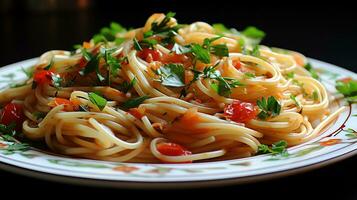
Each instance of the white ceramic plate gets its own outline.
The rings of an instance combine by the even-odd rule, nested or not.
[[[7,150],[8,144],[0,139],[0,168],[23,174],[57,181],[105,186],[146,188],[181,187],[200,187],[209,185],[241,183],[271,178],[317,168],[353,155],[357,152],[357,128],[356,118],[357,106],[353,104],[348,106],[347,110],[341,114],[334,124],[322,133],[318,138],[303,144],[288,149],[289,157],[282,157],[270,155],[261,155],[248,158],[215,162],[187,164],[148,164],[120,163],[71,158],[48,153],[35,149],[19,152],[11,152]],[[332,95],[336,92],[334,88],[335,80],[345,77],[352,77],[357,80],[357,74],[330,64],[316,60],[310,59],[311,63],[319,72],[324,84]],[[21,67],[26,68],[36,63],[37,58],[24,61],[0,68],[0,88],[6,87],[11,82],[24,79],[25,75],[21,71]],[[339,105],[349,105],[345,102],[340,101]]]

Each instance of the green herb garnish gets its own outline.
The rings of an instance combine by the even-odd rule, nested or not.
[[[244,73],[244,76],[247,78],[252,79],[250,78],[255,78],[256,77],[255,74],[249,72],[245,72],[247,73]]]
[[[127,31],[125,28],[118,23],[114,22],[111,22],[109,27],[104,27],[101,29],[99,34],[94,35],[92,39],[95,45],[96,43],[102,42],[115,41],[115,43],[117,43],[116,36],[117,33],[122,33]]]
[[[312,92],[312,97],[314,101],[317,101],[318,99],[318,93],[315,89],[313,93]]]
[[[289,155],[286,149],[288,145],[286,141],[283,140],[273,143],[271,147],[267,146],[269,145],[262,144],[258,146],[258,154],[264,154],[271,153],[273,155],[279,155],[284,156],[284,157]]]
[[[136,98],[130,99],[127,101],[123,103],[122,107],[126,109],[138,107],[141,104],[147,99],[150,97],[146,95],[145,96],[141,96]]]
[[[138,51],[142,51],[143,50],[138,41],[135,37],[133,40],[134,45],[134,49]]]
[[[37,111],[31,114],[38,120],[43,119],[46,115],[46,113]]]
[[[263,96],[261,100],[257,100],[257,104],[258,106],[261,110],[259,114],[258,113],[258,118],[264,120],[268,118],[269,117],[273,117],[279,115],[281,110],[281,106],[279,102],[272,96],[271,96],[267,99],[264,97]]]
[[[107,103],[107,100],[101,96],[93,92],[89,92],[91,93],[88,93],[88,95],[90,102],[91,102],[99,108],[99,110],[103,110]]]
[[[319,76],[316,71],[315,71],[310,63],[308,63],[304,65],[304,68],[308,71],[309,71],[312,77],[316,79],[319,79]]]
[[[131,90],[137,81],[135,77],[129,82],[131,83],[129,83],[125,81],[119,85],[118,85],[117,89],[118,88],[121,92],[126,93]]]
[[[350,79],[352,80],[346,81],[342,81],[340,80],[336,81],[336,88],[339,93],[343,94],[347,101],[351,103],[356,103],[357,101],[357,81]]]
[[[159,81],[165,86],[176,87],[181,87],[185,86],[184,81],[184,76],[185,70],[182,64],[177,64],[169,63],[171,64],[166,64],[159,68],[156,72],[160,77]]]
[[[295,73],[294,72],[290,72],[286,74],[286,77],[289,79],[293,79],[295,75]]]
[[[231,92],[232,92],[231,89],[240,86],[244,86],[244,84],[235,79],[227,77],[222,77],[219,71],[215,69],[218,66],[219,62],[218,62],[213,66],[211,66],[205,67],[202,73],[198,72],[199,71],[194,71],[195,75],[195,77],[199,78],[199,76],[203,76],[201,77],[206,78],[214,79],[216,81],[212,83],[211,84],[211,88],[219,94],[219,95],[227,97],[230,96]]]
[[[54,61],[53,56],[49,64],[45,67],[44,66],[44,70],[48,70],[51,69],[52,65],[53,67]]]
[[[290,99],[294,101],[295,105],[300,108],[301,107],[299,102],[297,100],[295,95],[290,95]]]
[[[265,32],[253,26],[250,26],[248,27],[241,32],[244,36],[251,38],[258,39],[260,40],[264,38],[266,34],[265,33]]]

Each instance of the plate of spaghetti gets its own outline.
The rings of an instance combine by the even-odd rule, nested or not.
[[[0,167],[3,169],[59,181],[107,185],[121,187],[161,187],[198,186],[222,183],[240,183],[275,177],[318,167],[354,155],[357,148],[356,116],[357,88],[356,74],[333,65],[306,57],[295,51],[265,46],[260,44],[266,33],[252,25],[240,31],[223,25],[200,22],[189,24],[179,24],[175,18],[175,13],[170,12],[166,14],[154,14],[149,17],[143,27],[129,30],[114,22],[103,28],[89,40],[75,46],[73,51],[54,50],[46,52],[39,57],[0,68]]]

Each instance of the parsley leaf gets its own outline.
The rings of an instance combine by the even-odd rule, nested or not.
[[[317,101],[318,99],[318,93],[315,89],[313,93],[312,92],[312,97],[314,101]]]
[[[309,71],[312,77],[316,79],[319,79],[319,76],[316,71],[315,71],[310,63],[308,63],[304,65],[304,68],[308,71]]]
[[[279,115],[281,110],[281,106],[279,102],[272,96],[271,96],[267,99],[264,97],[263,96],[261,100],[257,100],[257,104],[261,111],[258,115],[258,118],[264,120],[271,116],[274,116],[272,117]]]
[[[88,62],[85,68],[83,68],[80,72],[81,75],[85,75],[89,73],[94,72],[98,66],[99,61],[95,58],[97,57],[93,55],[85,49],[82,49],[81,53],[82,53],[83,58]]]
[[[242,31],[242,34],[247,37],[256,39],[260,39],[260,40],[264,38],[266,34],[265,33],[265,32],[253,26],[248,26],[247,28]]]
[[[255,78],[256,77],[255,74],[249,72],[245,72],[247,73],[244,73],[245,77],[250,78]]]
[[[168,12],[165,17],[160,23],[154,22],[153,22],[151,26],[151,30],[152,30],[154,35],[155,34],[166,32],[171,30],[170,26],[169,28],[168,25],[169,21],[170,23],[171,18],[173,18],[174,17],[176,13],[172,12]]]
[[[142,51],[143,49],[140,45],[137,39],[135,37],[133,40],[134,45],[134,49],[138,51]]]
[[[271,153],[274,155],[288,156],[289,155],[286,149],[288,145],[286,141],[283,140],[273,143],[271,147],[267,146],[269,145],[262,144],[258,146],[258,154],[262,154]]]
[[[50,62],[47,66],[42,69],[47,70],[48,70],[53,66],[54,62],[53,56]]]
[[[206,64],[209,64],[210,62],[210,55],[209,51],[200,45],[198,44],[191,44],[191,50],[193,54],[196,58],[196,59],[201,61],[202,62]]]
[[[7,153],[8,152],[10,152],[11,153],[15,151],[25,151],[29,149],[30,148],[29,144],[25,143],[13,143],[15,144],[11,144],[5,149]]]
[[[122,33],[127,31],[123,26],[116,22],[111,22],[109,27],[103,27],[100,31],[100,33],[96,34],[92,37],[94,44],[101,42],[115,41],[117,44],[116,35],[118,33]]]
[[[101,96],[93,92],[89,92],[91,93],[88,93],[88,95],[90,102],[91,102],[99,108],[99,110],[103,110],[107,103],[107,100]]]
[[[108,80],[108,85],[110,85],[110,75],[115,76],[117,75],[118,71],[121,67],[121,64],[119,60],[113,56],[112,55],[113,52],[117,50],[117,48],[113,48],[109,49],[101,48],[100,51],[103,55],[106,63],[109,68],[108,71],[107,82]]]
[[[290,95],[290,99],[294,101],[295,105],[300,108],[301,106],[299,102],[297,100],[295,95]]]
[[[294,72],[290,72],[286,74],[286,77],[289,79],[293,79],[295,75],[295,73]]]
[[[244,47],[244,50],[243,48],[242,53],[246,55],[250,55],[256,57],[260,57],[260,55],[259,46],[257,45],[256,44],[252,50],[250,50]]]
[[[8,125],[0,124],[0,135],[7,135],[14,136],[16,133],[15,129],[16,125],[15,123],[11,123]]]
[[[184,76],[185,70],[182,64],[178,64],[170,63],[171,64],[166,64],[162,66],[156,71],[159,76],[160,74],[160,80],[162,84],[162,85],[174,87],[181,87],[185,86],[184,81]]]
[[[126,93],[133,88],[133,87],[137,81],[135,77],[129,82],[131,83],[129,83],[125,81],[117,87],[121,92]]]
[[[196,57],[196,59],[206,64],[209,64],[210,62],[210,53],[211,53],[219,57],[224,57],[229,55],[229,53],[227,45],[225,44],[211,45],[212,42],[222,37],[220,36],[208,39],[210,38],[205,38],[202,46],[198,44],[191,44],[190,46],[192,54]]]
[[[218,62],[213,66],[209,66],[204,68],[203,73],[202,73],[204,78],[210,78],[216,80],[216,82],[211,83],[211,88],[219,94],[219,95],[227,97],[230,96],[231,92],[231,89],[240,86],[244,86],[244,84],[235,79],[227,77],[222,77],[219,71],[215,69],[218,66],[219,62]]]
[[[346,96],[346,100],[351,103],[356,103],[357,101],[357,81],[352,79],[348,81],[342,81],[340,80],[336,81],[336,85],[335,86],[338,92],[344,95],[345,98]]]
[[[158,42],[157,40],[153,39],[143,39],[143,40],[139,42],[141,48],[149,48],[153,49],[154,48],[154,44],[155,46]]]
[[[38,120],[43,119],[46,115],[46,113],[37,111],[31,114]]]
[[[229,54],[228,48],[226,44],[217,44],[219,45],[215,45],[211,46],[211,50],[210,48],[212,54],[217,55],[219,57],[227,57]]]
[[[219,34],[226,33],[230,33],[230,31],[224,24],[220,23],[215,23],[217,24],[213,24],[212,27],[214,28],[215,32]]]
[[[138,107],[141,104],[147,99],[150,97],[146,95],[145,96],[141,96],[136,98],[130,99],[127,101],[123,103],[122,107],[126,109]]]

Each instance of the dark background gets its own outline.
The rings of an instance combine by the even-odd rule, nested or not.
[[[180,23],[188,23],[196,21],[205,21],[209,23],[215,23],[220,22],[240,30],[249,25],[254,25],[265,31],[267,36],[262,43],[271,46],[276,46],[299,51],[310,57],[329,62],[356,72],[357,60],[356,46],[357,42],[357,27],[355,6],[341,1],[326,2],[317,6],[300,1],[287,1],[277,4],[253,1],[248,5],[238,1],[231,2],[222,0],[205,2],[185,1],[133,1],[129,4],[121,1],[69,0],[55,0],[49,1],[43,0],[20,1],[0,0],[0,38],[1,42],[0,59],[0,66],[39,56],[45,51],[53,49],[64,49],[71,50],[73,45],[85,40],[89,40],[101,27],[106,26],[112,21],[117,21],[127,27],[141,27],[152,12],[164,12],[173,11],[177,13],[176,17]],[[203,194],[227,196],[237,199],[243,195],[262,198],[284,199],[289,196],[298,197],[314,196],[320,198],[357,199],[357,192],[353,181],[357,177],[355,167],[357,163],[357,157],[353,157],[333,165],[306,173],[264,182],[233,186],[200,190],[164,191],[159,193],[167,197],[173,194],[184,197],[194,194]],[[16,188],[12,183],[24,185],[26,189],[36,191],[40,188],[59,195],[68,196],[63,191],[92,194],[115,195],[133,194],[133,191],[81,187],[48,182],[24,177],[6,172],[0,170],[1,190],[4,191]],[[150,195],[158,195],[157,191],[140,191]]]

